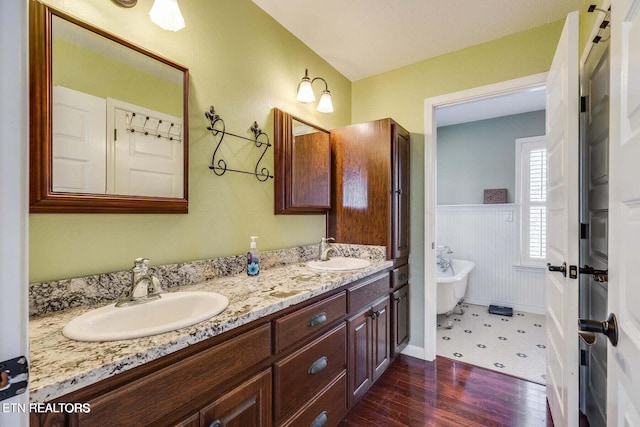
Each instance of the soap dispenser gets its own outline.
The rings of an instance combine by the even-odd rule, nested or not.
[[[257,276],[260,270],[259,259],[259,255],[255,239],[257,239],[257,236],[251,236],[250,250],[247,254],[247,274],[250,276]]]

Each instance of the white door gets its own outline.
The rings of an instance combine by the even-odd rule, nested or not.
[[[183,143],[181,139],[181,119],[174,117],[165,116],[158,112],[148,115],[138,113],[134,115],[130,110],[115,108],[114,113],[115,139],[113,186],[113,190],[108,190],[116,194],[161,197],[183,197]]]
[[[28,357],[28,266],[27,243],[28,216],[28,76],[26,72],[28,55],[27,42],[27,1],[1,1],[0,7],[0,94],[0,178],[0,362],[24,355]],[[0,426],[29,426],[29,415],[10,406],[8,411],[4,411],[2,405],[26,405],[28,401],[28,392],[0,402]]]
[[[53,169],[52,190],[58,192],[104,194],[106,190],[106,103],[105,99],[60,86],[55,86],[53,90],[52,131],[52,155]]]
[[[612,5],[610,133],[610,196],[609,213],[610,217],[609,250],[609,286],[608,301],[609,311],[618,315],[619,341],[617,347],[608,345],[607,406],[607,424],[611,426],[640,426],[640,283],[639,279],[640,251],[640,0],[613,0]]]
[[[548,182],[547,201],[547,262],[556,267],[566,266],[565,273],[546,271],[547,331],[548,336],[547,355],[547,397],[554,423],[558,426],[577,426],[579,409],[579,349],[577,327],[579,295],[578,281],[569,277],[568,265],[579,265],[579,129],[578,12],[572,12],[567,17],[547,79],[547,104],[546,109]]]

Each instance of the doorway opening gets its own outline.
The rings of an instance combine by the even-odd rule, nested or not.
[[[539,383],[545,383],[544,272],[544,253],[537,264],[527,263],[518,250],[525,242],[520,225],[531,217],[518,199],[522,188],[520,162],[524,153],[531,154],[530,145],[544,145],[545,87],[546,73],[428,99],[425,103],[425,279],[425,354],[427,359],[434,358],[436,354],[517,376]],[[448,319],[441,314],[448,311],[447,291],[442,291],[438,278],[451,259],[454,269],[444,274],[453,276],[459,259],[473,262],[462,307],[454,307]],[[488,305],[507,306],[513,309],[513,316],[502,316],[488,313]],[[534,356],[542,362],[538,372],[513,371],[514,366],[531,367]],[[517,341],[534,345],[532,349],[517,349]],[[500,347],[510,348],[509,358],[498,353]],[[545,229],[537,229],[538,237],[545,234]],[[486,204],[484,190],[490,190]],[[445,329],[450,322],[454,325],[452,329]],[[456,349],[455,342],[461,343],[460,349]],[[507,332],[497,332],[500,326]]]

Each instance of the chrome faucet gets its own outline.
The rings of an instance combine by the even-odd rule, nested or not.
[[[146,258],[136,258],[134,264],[134,266],[131,272],[131,281],[132,289],[129,297],[116,303],[117,307],[129,306],[131,305],[145,303],[160,298],[160,295],[163,291],[158,278],[148,273],[149,260]]]
[[[325,238],[323,237],[320,242],[319,259],[321,261],[327,261],[329,258],[329,254],[330,252],[337,253],[336,249],[329,244],[329,241],[335,241],[335,239],[331,237]]]

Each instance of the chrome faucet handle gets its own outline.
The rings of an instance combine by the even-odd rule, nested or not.
[[[321,239],[321,240],[323,243],[327,243],[329,241],[335,241],[335,238],[331,237],[324,237],[322,238]]]

